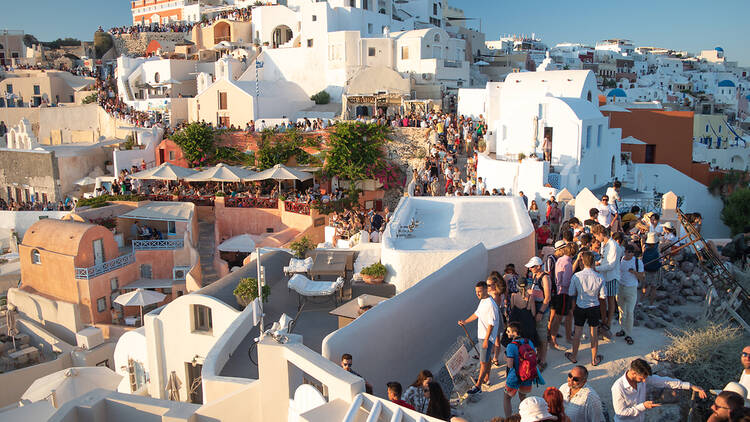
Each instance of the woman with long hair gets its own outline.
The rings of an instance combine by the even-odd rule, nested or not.
[[[543,392],[543,397],[547,404],[549,412],[556,417],[558,422],[570,422],[570,419],[565,413],[563,396],[560,390],[554,387],[549,387]]]
[[[521,337],[528,339],[534,344],[538,344],[538,340],[536,328],[535,315],[536,315],[535,302],[531,294],[531,289],[526,278],[520,278],[517,285],[518,289],[518,293],[511,293],[510,306],[508,318],[508,324],[515,322],[519,323],[521,327]],[[506,347],[512,341],[505,331],[502,337],[501,344]]]
[[[424,390],[425,395],[429,400],[426,415],[442,420],[447,421],[451,419],[451,410],[449,401],[445,396],[439,382],[431,381]]]
[[[433,375],[430,371],[425,369],[419,372],[417,379],[408,387],[403,397],[405,401],[412,405],[415,409],[421,413],[426,413],[429,400],[424,393],[424,389],[428,387],[429,382],[433,381]]]

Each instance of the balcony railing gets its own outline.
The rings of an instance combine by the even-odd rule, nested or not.
[[[462,62],[460,61],[448,60],[444,60],[444,67],[449,68],[461,68],[462,66]]]
[[[306,203],[300,203],[289,201],[285,201],[285,211],[305,215],[310,215],[310,205]]]
[[[251,197],[247,198],[225,198],[225,207],[234,208],[258,208],[273,209],[278,207],[278,200],[273,198],[256,198]]]
[[[174,201],[174,199],[173,195],[159,194],[148,194],[148,199],[152,201]]]
[[[185,196],[181,195],[177,198],[179,202],[190,202],[198,206],[214,206],[214,196],[212,195],[198,196],[200,195],[191,195]]]
[[[154,240],[133,240],[132,242],[134,250],[165,250],[182,249],[184,246],[184,239],[158,239]]]
[[[135,255],[131,253],[129,254],[123,255],[112,260],[86,268],[75,268],[75,275],[76,279],[82,279],[87,280],[107,273],[126,266],[135,262]]]

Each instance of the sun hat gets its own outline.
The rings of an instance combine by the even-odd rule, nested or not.
[[[674,224],[673,226],[672,222],[667,222],[663,224],[662,225],[663,228],[667,228],[673,230],[674,228]]]
[[[536,266],[541,266],[543,263],[540,257],[534,256],[524,265],[528,268],[530,268]]]
[[[740,395],[745,401],[745,406],[747,407],[749,402],[750,402],[747,398],[747,389],[741,384],[737,382],[733,381],[728,383],[722,390],[709,390],[712,394],[717,395],[724,391],[729,391],[734,392]]]
[[[528,397],[521,402],[519,406],[519,413],[521,417],[521,422],[534,422],[548,420],[557,420],[557,417],[551,414],[548,409],[548,405],[544,399],[540,397],[535,397]]]
[[[647,244],[656,244],[658,243],[657,234],[654,232],[649,232],[647,236],[646,243]]]
[[[567,243],[566,241],[562,240],[557,240],[559,241],[555,242],[554,247],[556,249],[558,249],[566,245]]]

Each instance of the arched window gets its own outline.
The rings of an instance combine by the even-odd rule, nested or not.
[[[160,81],[160,75],[157,71],[154,75],[154,81],[155,83],[159,83]]]
[[[440,42],[440,35],[438,34],[437,33],[434,37],[434,42]]]
[[[32,264],[41,264],[41,260],[40,253],[37,249],[33,249],[31,253],[31,258]]]

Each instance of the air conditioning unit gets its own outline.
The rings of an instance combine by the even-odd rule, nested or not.
[[[83,349],[89,350],[96,347],[104,342],[102,330],[96,327],[88,327],[76,333],[76,338],[77,346]]]
[[[189,271],[189,267],[184,266],[180,266],[178,267],[174,267],[173,270],[173,280],[185,280],[187,275]]]
[[[423,73],[422,75],[422,79],[425,80],[431,80],[432,78],[432,74],[428,73]]]

